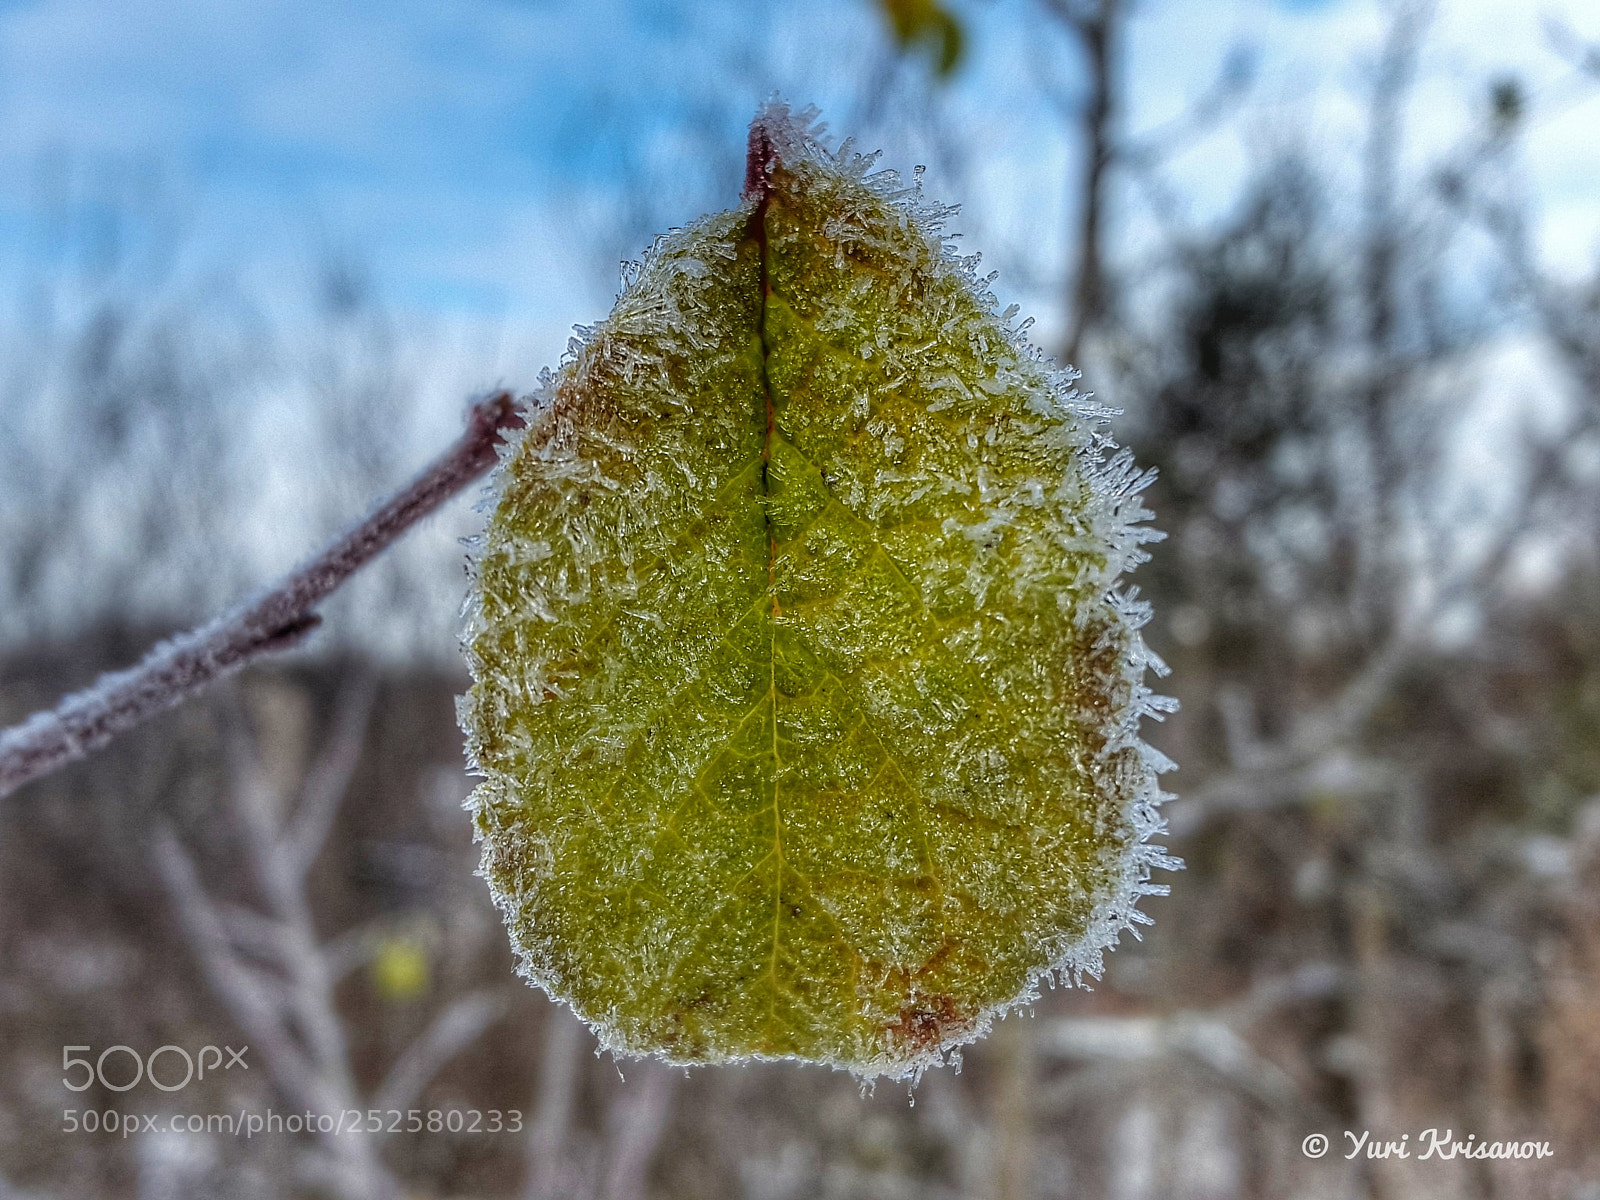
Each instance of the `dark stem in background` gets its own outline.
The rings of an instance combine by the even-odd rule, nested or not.
[[[1085,57],[1088,74],[1087,93],[1079,115],[1083,140],[1084,165],[1078,181],[1078,203],[1071,243],[1077,257],[1068,294],[1068,328],[1062,344],[1061,363],[1077,363],[1085,336],[1103,321],[1110,301],[1104,261],[1104,211],[1109,173],[1117,155],[1116,126],[1120,96],[1120,35],[1125,14],[1123,0],[1097,0],[1093,4],[1075,0],[1045,0],[1046,6],[1078,40]]]
[[[102,676],[92,687],[68,696],[52,710],[37,713],[23,723],[0,733],[0,798],[32,780],[101,749],[121,733],[174,706],[259,657],[296,646],[322,621],[315,609],[349,577],[372,560],[405,531],[486,472],[496,462],[496,449],[505,431],[523,425],[511,393],[501,391],[472,405],[466,430],[455,444],[390,499],[271,589],[212,622],[157,646],[135,668]]]

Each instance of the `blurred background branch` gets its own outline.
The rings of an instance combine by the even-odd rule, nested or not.
[[[775,85],[902,169],[925,163],[929,197],[965,202],[952,230],[1003,268],[992,287],[1039,315],[1040,341],[1074,359],[1140,462],[1160,468],[1150,501],[1169,537],[1137,579],[1182,707],[1150,735],[1182,768],[1168,780],[1172,848],[1190,863],[1142,943],[1119,949],[1092,990],[1054,990],[913,1093],[770,1063],[685,1074],[602,1057],[576,1018],[522,986],[475,865],[453,696],[464,686],[452,636],[468,514],[445,515],[351,580],[316,647],[281,657],[16,794],[0,812],[0,1185],[33,1196],[416,1195],[824,1200],[1214,1200],[1289,1196],[1589,1197],[1600,1180],[1600,274],[1593,125],[1600,29],[1583,5],[1543,14],[1494,0],[1385,0],[1251,8],[1110,0],[821,0],[801,5],[469,6],[439,30],[408,9],[366,32],[384,80],[356,102],[307,79],[310,139],[336,110],[358,114],[334,158],[373,189],[378,127],[405,129],[403,161],[483,190],[428,185],[414,215],[385,191],[374,260],[319,232],[306,319],[185,271],[200,203],[128,164],[100,174],[64,153],[39,168],[41,252],[0,350],[0,716],[15,722],[284,567],[446,436],[460,391],[556,358],[573,317],[603,311],[619,257],[737,194],[744,122]],[[61,1045],[220,1044],[233,1035],[268,1069],[182,1096],[186,1111],[385,1101],[505,1114],[506,1135],[88,1140],[59,1135]],[[1392,1139],[1430,1127],[1552,1142],[1556,1160],[1508,1165],[1312,1162],[1298,1151],[1307,1132],[1362,1128]],[[454,341],[414,317],[471,285],[511,297]],[[465,67],[403,58],[413,46],[475,47]],[[504,126],[520,141],[464,167],[483,129]],[[133,1101],[99,1088],[74,1103],[104,1111]],[[327,67],[330,79],[360,76],[357,54]]]

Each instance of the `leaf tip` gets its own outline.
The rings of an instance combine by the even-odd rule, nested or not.
[[[753,119],[749,129],[745,178],[742,195],[745,199],[761,202],[769,195],[771,188],[771,176],[777,162],[776,147],[767,118],[771,110],[770,106],[764,109]]]

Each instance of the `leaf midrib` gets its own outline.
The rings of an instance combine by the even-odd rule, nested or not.
[[[750,224],[757,247],[759,286],[757,332],[760,354],[759,374],[764,404],[764,423],[760,483],[762,514],[768,551],[767,578],[769,677],[768,702],[771,714],[772,746],[773,845],[772,928],[769,968],[770,982],[768,1022],[768,1038],[779,1023],[776,1008],[780,988],[779,949],[781,942],[782,897],[785,862],[783,847],[783,818],[779,795],[778,715],[776,677],[776,631],[777,603],[775,581],[777,545],[770,503],[771,489],[770,472],[776,421],[776,407],[769,367],[770,352],[767,325],[771,288],[768,257],[769,251],[766,223],[773,193],[770,185],[761,190]]]

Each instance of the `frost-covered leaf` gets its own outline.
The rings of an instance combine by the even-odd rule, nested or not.
[[[985,283],[939,239],[940,211],[859,155],[824,152],[813,128],[772,107],[752,127],[752,169],[743,205],[660,239],[602,324],[576,341],[497,475],[489,527],[478,552],[468,651],[475,682],[460,711],[482,782],[472,799],[488,877],[528,977],[591,1022],[608,1047],[690,1063],[791,1056],[872,1074],[909,1075],[982,1032],[994,1015],[1035,995],[1042,977],[1096,970],[1164,856],[1150,843],[1159,757],[1137,740],[1139,718],[1161,704],[1143,688],[1142,607],[1117,590],[1118,574],[1140,559],[1143,477],[1104,440],[1099,413],[997,316]]]

